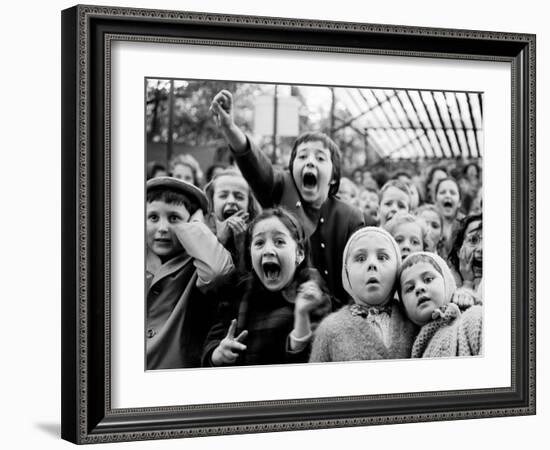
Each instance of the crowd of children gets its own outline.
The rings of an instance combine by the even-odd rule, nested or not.
[[[339,148],[325,133],[307,132],[296,138],[287,168],[278,168],[233,121],[233,97],[224,89],[213,98],[210,110],[230,149],[235,166],[214,165],[206,171],[206,185],[199,164],[189,155],[178,155],[167,169],[153,162],[148,165],[146,223],[147,249],[145,342],[147,370],[207,366],[247,365],[433,357],[469,356],[482,354],[482,188],[479,166],[467,163],[461,171],[438,164],[425,174],[396,171],[391,175],[356,169],[349,178],[341,176],[342,158]]]

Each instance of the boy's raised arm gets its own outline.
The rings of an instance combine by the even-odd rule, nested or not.
[[[263,208],[274,206],[276,194],[281,188],[283,183],[283,174],[274,170],[271,162],[266,155],[252,144],[242,130],[235,125],[233,118],[233,99],[231,93],[226,90],[221,90],[214,98],[210,108],[214,115],[217,124],[222,132],[234,155],[238,166],[260,204]]]

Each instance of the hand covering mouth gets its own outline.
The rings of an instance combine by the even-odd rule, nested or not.
[[[234,205],[230,205],[223,210],[222,216],[224,220],[225,220],[232,216],[240,210],[235,206]]]
[[[318,182],[317,175],[314,171],[308,170],[303,172],[302,177],[302,184],[304,188],[309,189],[314,189],[317,185]]]
[[[281,270],[279,263],[275,261],[269,261],[267,262],[263,262],[262,265],[263,274],[268,281],[272,281],[277,280],[280,274]]]

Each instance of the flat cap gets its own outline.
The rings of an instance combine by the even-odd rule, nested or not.
[[[196,201],[205,214],[207,213],[208,203],[205,193],[197,187],[180,179],[167,176],[158,177],[148,180],[146,185],[147,193],[157,189],[168,190],[180,193]]]

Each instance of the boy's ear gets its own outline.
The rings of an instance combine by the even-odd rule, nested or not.
[[[297,266],[301,264],[305,258],[305,254],[302,248],[297,248],[296,253],[296,264]]]

